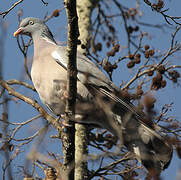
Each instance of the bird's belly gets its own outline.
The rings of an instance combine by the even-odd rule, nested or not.
[[[43,102],[43,103],[47,105],[48,108],[56,114],[60,114],[64,113],[65,109],[65,99],[64,94],[66,89],[63,87],[62,88],[59,86],[64,86],[65,85],[61,83],[57,83],[53,81],[54,82],[48,83],[52,85],[46,86],[36,86],[36,82],[35,85],[35,87],[37,90],[39,94],[40,98]]]
[[[43,77],[34,73],[32,73],[32,80],[36,90],[37,90],[38,93],[42,102],[52,111],[57,115],[62,114],[64,113],[65,109],[65,102],[66,82],[64,78],[65,77],[61,77],[64,79],[60,79],[61,76],[56,74],[53,76],[49,73],[47,72]],[[46,77],[48,78],[45,78]],[[54,78],[51,78],[52,77]]]

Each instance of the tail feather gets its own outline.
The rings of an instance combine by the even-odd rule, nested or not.
[[[166,140],[157,133],[152,129],[146,126],[135,119],[134,118],[130,118],[125,122],[124,123],[125,131],[123,131],[123,135],[124,143],[130,151],[134,152],[138,160],[140,160],[145,167],[149,170],[153,170],[159,174],[163,170],[168,167],[169,164],[171,160],[173,151],[172,146],[167,143]]]
[[[93,95],[98,96],[99,102],[101,98],[102,102],[99,103],[102,109],[106,109],[105,113],[109,118],[112,112],[114,119],[114,123],[117,118],[117,124],[110,127],[106,129],[110,129],[116,135],[121,134],[117,130],[121,131],[122,136],[121,138],[125,146],[136,155],[136,158],[141,161],[141,162],[149,171],[153,171],[157,174],[161,174],[159,173],[166,168],[167,168],[172,158],[173,151],[172,147],[160,134],[156,132],[150,124],[147,125],[144,120],[145,116],[143,112],[138,112],[134,105],[129,102],[125,101],[111,92],[106,89],[102,88],[92,87]],[[112,122],[108,122],[109,125],[114,124],[112,120]],[[119,124],[119,128],[116,126]]]

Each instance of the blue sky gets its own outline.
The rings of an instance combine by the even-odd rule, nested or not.
[[[23,17],[31,16],[36,17],[43,18],[46,13],[51,14],[54,9],[63,7],[62,1],[55,0],[53,1],[47,0],[49,6],[45,6],[41,1],[33,0],[29,1],[23,0],[25,1],[15,8],[7,15],[3,21],[8,24],[7,33],[4,42],[4,50],[3,75],[4,79],[21,79],[27,80],[28,78],[24,76],[23,62],[23,58],[22,54],[18,48],[16,40],[13,36],[13,32],[18,28],[17,20],[17,12],[19,9],[23,9]],[[181,88],[176,85],[169,83],[169,87],[161,90],[154,95],[158,98],[157,105],[158,110],[163,104],[174,102],[173,110],[170,114],[174,116],[180,120],[181,114],[180,108],[181,106],[181,96],[180,94]],[[36,111],[28,105],[19,101],[16,103],[12,103],[9,110],[10,114],[9,119],[13,122],[21,122],[29,119],[35,115],[37,115]],[[51,20],[47,23],[51,30],[58,40],[62,41],[66,41],[66,20],[65,11],[63,11],[60,16]],[[168,49],[171,37],[168,30],[164,32],[160,30],[152,29],[151,34],[153,38],[152,45],[158,47],[162,50]],[[154,23],[164,22],[164,19],[158,14],[150,10],[150,8],[143,4],[142,6],[144,15],[143,21],[146,20],[147,22]],[[174,154],[174,156],[171,165],[163,174],[163,178],[167,180],[176,178],[176,174],[181,164]],[[181,16],[180,10],[181,4],[181,0],[173,0],[165,3],[171,9],[167,12],[174,16]],[[131,78],[131,73],[128,74],[125,66],[120,66],[120,70],[113,74],[113,79],[117,85],[120,84],[120,75],[125,81]],[[31,124],[30,130],[29,127],[22,131],[18,136],[21,137],[21,135],[25,133],[30,134],[38,129],[44,122],[40,120],[34,124]],[[14,1],[1,0],[0,12],[4,11],[10,7]],[[31,96],[39,100],[39,99],[35,93],[33,94],[29,91],[22,88],[18,88],[18,91],[25,93],[27,96]],[[135,1],[131,0],[127,0],[126,5],[131,6],[135,4]],[[29,61],[31,62],[33,51],[32,46],[29,51]],[[179,60],[181,53],[176,56],[174,61],[179,64]],[[178,33],[177,39],[181,41],[181,33]],[[122,37],[120,43],[124,43],[126,37]],[[17,157],[18,162],[23,160],[21,158]],[[2,154],[0,154],[0,159],[2,159]],[[53,143],[56,143],[56,140],[53,140]],[[0,169],[0,178],[2,173]],[[52,132],[53,128],[48,131]],[[147,29],[145,27],[145,32]],[[0,113],[2,110],[0,108]],[[27,82],[31,83],[30,81]]]

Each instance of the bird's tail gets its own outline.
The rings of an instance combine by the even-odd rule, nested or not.
[[[160,135],[155,131],[143,123],[139,121],[133,116],[129,117],[128,117],[123,120],[123,127],[126,127],[123,131],[123,136],[124,144],[128,149],[129,150],[135,153],[137,159],[150,171],[158,175],[163,170],[169,166],[172,156],[172,154],[173,150],[171,145]]]
[[[103,124],[107,124],[107,127],[102,127],[109,129],[112,133],[120,138],[125,146],[136,155],[136,157],[148,170],[157,174],[160,174],[161,171],[168,167],[172,157],[173,150],[171,145],[166,141],[164,137],[154,130],[154,124],[152,127],[146,123],[144,115],[145,116],[143,112],[138,112],[134,105],[124,100],[113,93],[106,90],[102,88],[98,88],[98,91],[96,90],[98,94],[99,98],[97,98],[102,109],[104,109],[108,120]],[[110,121],[110,117],[114,117]]]

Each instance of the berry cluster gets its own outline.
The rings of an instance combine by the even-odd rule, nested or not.
[[[141,61],[141,56],[139,53],[135,55],[131,54],[129,56],[130,61],[128,62],[127,67],[130,68],[132,68],[136,65],[134,64],[139,64]]]

